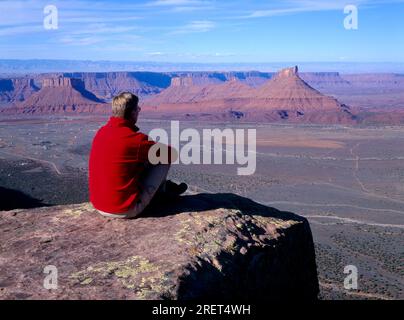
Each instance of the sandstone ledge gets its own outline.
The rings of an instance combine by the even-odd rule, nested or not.
[[[154,205],[144,217],[132,220],[109,219],[101,216],[87,203],[82,204],[0,212],[0,299],[206,299],[228,300],[233,299],[263,300],[284,299],[315,299],[318,292],[318,284],[312,235],[307,220],[294,214],[280,211],[256,203],[248,199],[231,194],[198,194],[184,196],[170,204]],[[48,290],[43,287],[44,269],[48,264],[58,267],[58,290]]]

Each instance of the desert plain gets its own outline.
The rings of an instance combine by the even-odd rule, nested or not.
[[[404,208],[404,126],[360,126],[293,124],[274,124],[180,121],[180,129],[193,128],[199,130],[212,128],[257,129],[256,170],[252,176],[237,176],[237,165],[195,165],[173,164],[168,177],[178,182],[183,181],[189,185],[188,193],[204,192],[209,193],[229,192],[241,195],[272,207],[302,215],[309,220],[313,233],[321,293],[320,299],[404,299],[403,288]],[[92,140],[96,132],[109,118],[101,115],[65,116],[51,116],[2,118],[0,124],[0,183],[4,196],[0,210],[7,210],[12,208],[88,202],[88,158]],[[357,267],[359,277],[357,291],[344,289],[344,268],[350,265]],[[169,133],[170,121],[142,119],[138,125],[145,134],[156,128],[165,128]]]

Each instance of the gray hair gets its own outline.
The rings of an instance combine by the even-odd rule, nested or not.
[[[135,95],[129,92],[123,92],[113,98],[112,103],[112,115],[116,117],[124,118],[125,119],[129,119],[132,111],[137,109],[138,107],[139,98]]]

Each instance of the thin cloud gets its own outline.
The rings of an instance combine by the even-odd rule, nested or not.
[[[94,36],[88,37],[78,37],[70,36],[66,36],[61,38],[60,37],[60,42],[64,44],[79,46],[86,46],[95,44],[106,41],[106,39],[101,37],[92,37]]]
[[[192,0],[159,0],[145,3],[145,7],[154,7],[154,8],[158,7],[167,11],[164,12],[173,13],[188,13],[197,11],[210,10],[215,8],[212,1]]]
[[[171,9],[171,12],[176,13],[189,13],[197,11],[207,10],[211,10],[215,9],[215,7],[210,5],[205,5],[207,6],[181,6],[175,7]]]
[[[149,6],[187,6],[204,5],[208,2],[207,1],[193,0],[155,0],[157,1],[153,1],[146,4]]]
[[[69,34],[62,36],[64,37],[59,38],[59,42],[65,45],[84,46],[89,46],[97,44],[102,44],[107,46],[113,44],[119,43],[124,44],[128,47],[133,47],[133,43],[137,42],[142,38],[137,35],[123,35],[107,34],[107,35],[103,34],[94,35],[78,34]]]
[[[106,24],[102,23],[98,23],[96,24],[91,24],[82,29],[78,29],[70,32],[70,34],[76,34],[74,35],[85,34],[117,34],[126,33],[137,29],[136,27],[122,26],[110,26]]]
[[[197,33],[201,33],[208,32],[214,29],[216,25],[213,21],[205,20],[195,20],[197,21],[192,21],[189,23],[177,29],[170,33],[171,34],[178,34]]]
[[[26,25],[22,26],[15,26],[3,28],[0,28],[0,36],[12,36],[19,35],[23,34],[23,35],[41,32],[45,31],[44,30],[43,26],[39,25]]]
[[[279,2],[277,7],[273,7],[266,9],[254,10],[245,15],[238,17],[247,19],[252,18],[258,18],[276,16],[294,14],[309,12],[327,11],[342,10],[348,4],[360,6],[365,5],[372,5],[381,4],[381,1],[363,0],[351,0],[349,3],[345,0],[339,0],[329,1],[319,0],[315,1],[311,0],[290,0],[280,3]],[[402,2],[404,0],[391,0],[390,3]]]
[[[130,22],[142,19],[141,17],[126,16],[122,16],[120,15],[115,17],[111,16],[76,16],[67,16],[65,15],[60,17],[60,21],[63,23],[101,23],[122,22]]]

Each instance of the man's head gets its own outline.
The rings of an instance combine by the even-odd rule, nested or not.
[[[139,100],[137,96],[129,92],[123,92],[113,98],[112,103],[112,115],[115,117],[119,117],[127,120],[131,120],[136,124],[140,108],[138,105]]]

